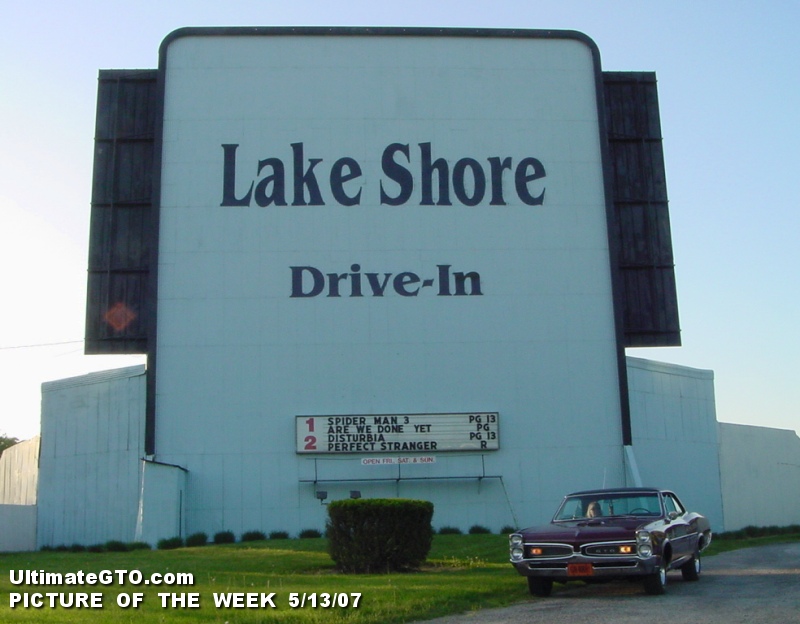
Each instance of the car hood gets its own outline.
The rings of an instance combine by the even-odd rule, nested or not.
[[[641,517],[627,517],[614,517],[578,520],[553,523],[546,525],[527,528],[518,532],[523,535],[526,542],[537,541],[566,543],[570,544],[600,541],[629,540],[634,538],[636,530],[646,527],[656,519],[650,518],[644,521]]]

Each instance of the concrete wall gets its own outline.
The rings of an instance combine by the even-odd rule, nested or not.
[[[735,530],[747,526],[785,526],[800,523],[800,437],[793,431],[724,423],[720,423],[719,427],[722,491],[726,530]]]
[[[42,385],[42,419],[37,541],[39,546],[78,543],[88,545],[114,540],[134,541],[140,486],[139,464],[143,453],[145,402],[145,371],[142,365],[46,383]]]
[[[633,448],[643,484],[672,489],[689,509],[697,511],[709,517],[714,531],[722,531],[725,525],[721,491],[713,372],[629,357],[627,361],[632,421]]]

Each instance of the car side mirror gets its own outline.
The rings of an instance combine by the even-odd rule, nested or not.
[[[676,511],[672,511],[668,513],[668,517],[670,521],[675,520],[679,515],[680,514]]]

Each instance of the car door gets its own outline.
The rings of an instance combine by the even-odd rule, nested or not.
[[[674,494],[666,491],[663,496],[665,510],[669,521],[666,527],[666,533],[672,546],[673,554],[673,562],[677,564],[693,555],[696,549],[697,537],[694,527],[688,522],[686,510]]]

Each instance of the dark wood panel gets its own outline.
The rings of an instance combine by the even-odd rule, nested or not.
[[[680,329],[665,170],[655,74],[648,72],[605,72],[604,77],[605,114],[612,173],[616,243],[616,264],[621,276],[623,323],[626,346],[680,346]]]
[[[148,333],[155,302],[148,299],[148,284],[153,246],[153,177],[157,92],[156,88],[157,74],[155,70],[102,71],[99,78],[90,228],[86,323],[86,353],[145,353],[148,349]]]

